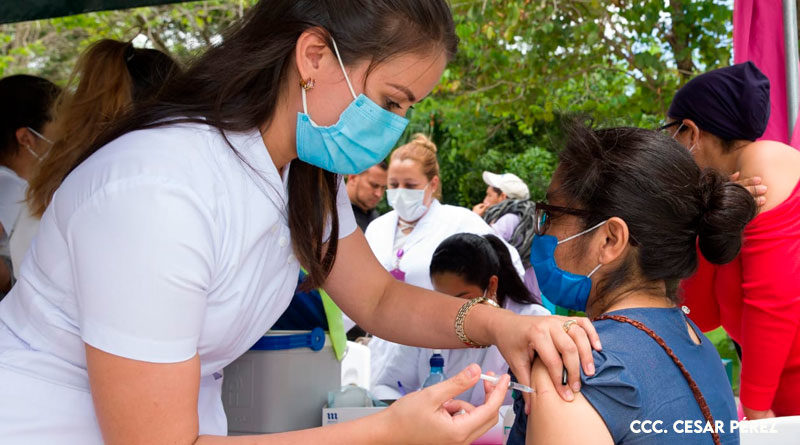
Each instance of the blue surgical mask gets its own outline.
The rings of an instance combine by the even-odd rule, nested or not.
[[[333,47],[348,87],[354,100],[341,114],[337,123],[331,126],[319,126],[313,121],[308,113],[306,90],[302,88],[303,113],[298,113],[296,135],[297,153],[300,160],[329,171],[340,174],[358,174],[383,160],[398,141],[408,124],[408,120],[379,106],[363,94],[356,96],[334,40]]]
[[[559,241],[554,235],[535,235],[531,246],[530,261],[535,273],[540,289],[549,301],[561,307],[585,312],[592,285],[591,277],[603,264],[599,264],[586,276],[571,273],[560,268],[556,265],[554,254],[557,245],[564,243],[590,232],[607,223],[604,221],[582,232]]]

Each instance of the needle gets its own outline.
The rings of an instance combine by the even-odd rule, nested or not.
[[[508,388],[515,389],[522,392],[533,393],[536,391],[528,386],[515,382],[509,382]],[[485,374],[481,374],[480,377],[483,380],[488,381],[496,385],[499,381],[499,376],[490,376]]]

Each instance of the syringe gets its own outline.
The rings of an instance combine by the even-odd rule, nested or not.
[[[533,393],[536,391],[533,388],[516,382],[509,382],[508,388],[517,390],[522,392]],[[480,377],[483,380],[491,382],[489,383],[497,384],[499,381],[499,376],[490,376],[485,374],[481,374]]]

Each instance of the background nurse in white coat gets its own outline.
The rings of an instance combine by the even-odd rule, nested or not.
[[[339,174],[358,172],[385,156],[404,130],[406,109],[431,91],[457,47],[452,18],[445,0],[269,0],[255,5],[245,18],[183,73],[169,80],[154,101],[138,105],[96,141],[89,156],[68,175],[44,213],[33,246],[24,260],[18,283],[0,304],[0,435],[5,443],[155,444],[266,443],[461,443],[470,441],[494,424],[507,380],[505,375],[481,407],[447,400],[477,383],[479,368],[474,365],[444,383],[402,399],[378,415],[323,428],[256,437],[227,437],[219,390],[222,368],[251,347],[289,305],[301,263],[310,273],[310,284],[323,286],[344,311],[370,331],[405,344],[446,348],[463,347],[453,323],[465,301],[395,281],[374,258],[356,225]],[[587,322],[565,334],[560,317],[526,317],[478,304],[461,317],[460,332],[477,344],[496,344],[519,376],[529,375],[531,348],[552,361],[555,382],[561,370],[560,352],[573,376],[591,363],[591,348],[600,342]]]
[[[429,289],[433,288],[428,268],[434,251],[446,237],[458,233],[493,234],[492,228],[481,218],[466,208],[439,203],[441,188],[436,145],[424,135],[416,134],[412,140],[392,152],[387,173],[387,200],[394,209],[374,220],[364,233],[371,249],[384,268],[401,281]],[[512,247],[510,251],[515,267],[522,273],[522,268],[518,253]]]
[[[466,208],[441,204],[437,198],[442,196],[436,145],[424,135],[416,134],[410,142],[394,150],[391,155],[387,175],[387,200],[394,209],[371,222],[364,236],[379,262],[398,280],[427,289],[434,289],[428,272],[433,252],[441,242],[449,236],[457,233],[492,234],[492,228],[481,218]],[[375,337],[369,343],[371,354],[371,374],[375,376],[381,373],[388,356],[396,353],[391,350],[400,345]],[[518,253],[509,246],[515,266],[520,274],[524,273]]]
[[[533,298],[514,267],[507,247],[500,238],[492,234],[481,236],[469,233],[459,233],[446,238],[436,249],[430,262],[429,273],[436,291],[461,298],[468,299],[484,296],[493,300],[500,306],[522,315],[550,315],[549,311],[539,304],[534,304]],[[432,349],[398,345],[385,360],[385,364],[373,377],[372,392],[379,399],[394,399],[400,397],[405,390],[419,389],[430,372],[429,360],[433,353]],[[494,345],[488,348],[441,350],[444,361],[444,375],[451,376],[470,363],[478,363],[484,373],[492,372],[498,375],[507,373],[508,365]],[[455,397],[477,405],[484,403],[484,390],[477,386]],[[511,393],[507,393],[504,404],[511,404]],[[401,389],[397,382],[401,382],[405,389]]]

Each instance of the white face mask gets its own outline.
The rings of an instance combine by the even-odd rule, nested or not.
[[[387,201],[392,208],[397,211],[399,218],[408,222],[414,222],[423,216],[428,209],[424,204],[424,196],[427,186],[422,189],[414,189],[396,188],[387,190]]]
[[[52,147],[54,142],[32,128],[30,127],[26,127],[29,131],[49,145],[48,149],[45,153],[40,155],[35,152],[30,146],[25,146],[26,150],[40,162],[46,157]]]
[[[45,155],[40,155],[35,152],[29,145],[26,145],[25,148],[39,163],[43,160],[47,153],[43,154]]]
[[[676,131],[673,133],[672,138],[675,139],[676,139],[676,137],[680,131],[684,126],[684,125],[685,124],[681,123]],[[696,147],[696,144],[693,144],[692,146],[688,148],[688,149],[691,155],[692,154]]]

